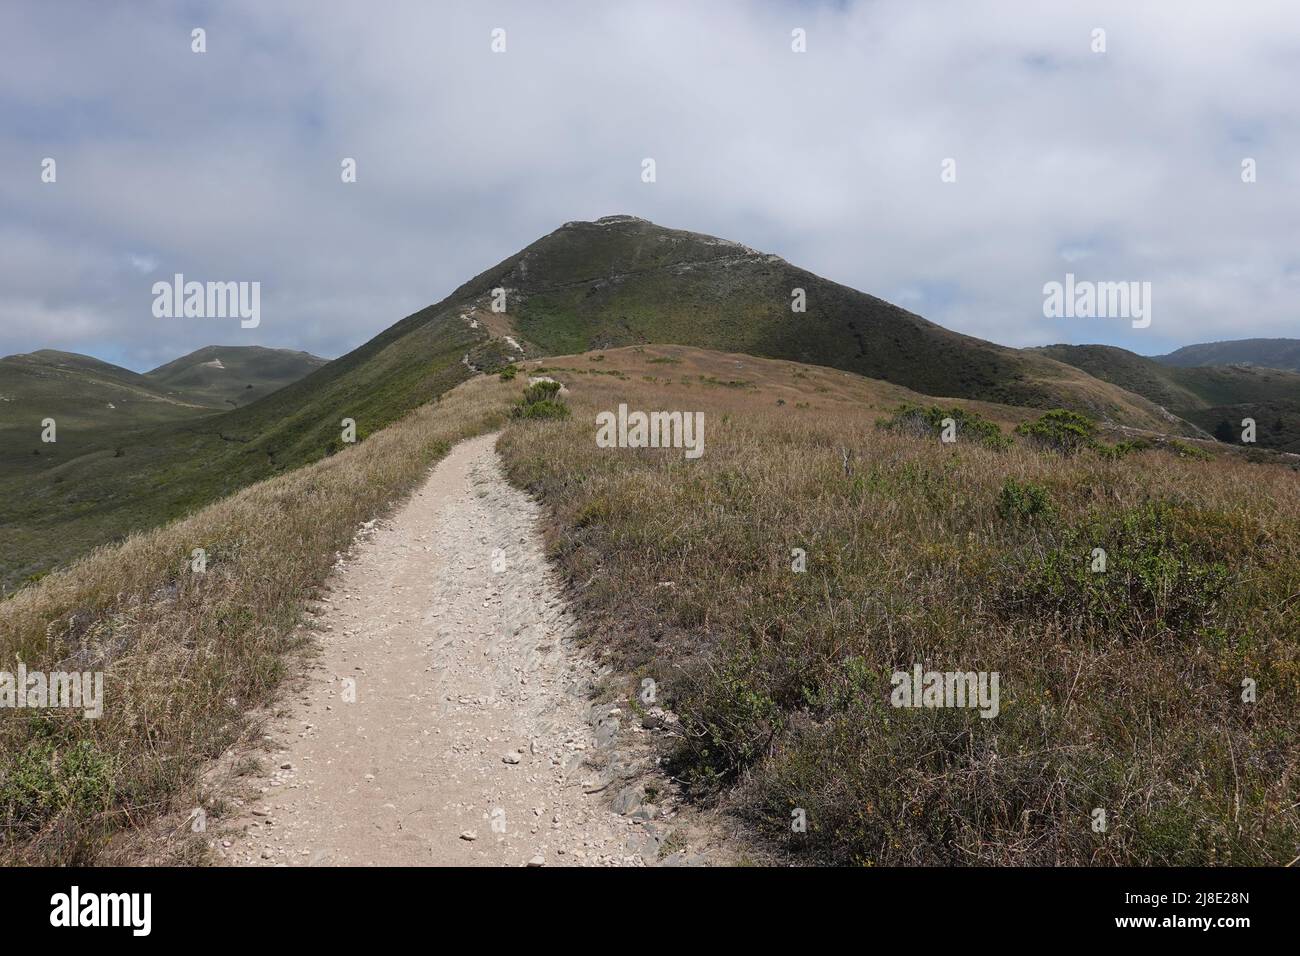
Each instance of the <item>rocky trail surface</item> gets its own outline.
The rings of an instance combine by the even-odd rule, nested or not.
[[[223,863],[240,865],[641,865],[658,861],[693,864],[704,858],[663,845],[672,827],[663,821],[664,809],[649,804],[630,767],[647,764],[618,754],[620,710],[588,700],[599,670],[568,639],[573,624],[543,553],[536,503],[506,482],[490,435],[457,444],[410,500],[362,534],[348,559],[339,562],[315,625],[320,652],[308,674],[264,730],[271,771],[252,792],[236,797],[234,818],[213,844]]]

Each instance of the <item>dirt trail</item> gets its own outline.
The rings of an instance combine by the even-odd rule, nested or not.
[[[321,656],[285,713],[267,727],[274,771],[259,799],[245,805],[217,847],[228,863],[260,865],[539,865],[641,865],[641,857],[630,852],[643,821],[620,817],[604,806],[583,758],[596,747],[589,702],[575,690],[589,686],[596,669],[565,638],[572,625],[543,556],[534,501],[505,482],[491,435],[457,444],[411,500],[365,535],[331,580],[332,592],[318,621]]]

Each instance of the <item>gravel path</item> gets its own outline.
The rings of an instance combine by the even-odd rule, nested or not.
[[[596,670],[566,639],[571,623],[543,555],[536,503],[504,480],[491,435],[460,443],[435,468],[426,484],[399,510],[362,535],[352,555],[338,566],[318,622],[321,657],[292,701],[267,728],[274,770],[259,798],[241,808],[219,850],[227,863],[255,865],[641,865],[643,859],[626,848],[637,843],[640,822],[618,816],[604,806],[584,757],[596,748],[589,704],[576,688],[589,687]]]

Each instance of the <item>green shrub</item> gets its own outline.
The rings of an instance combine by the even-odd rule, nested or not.
[[[499,376],[500,381],[512,381],[516,377],[518,370],[514,364],[510,364],[501,369]]]
[[[531,384],[525,389],[522,400],[522,404],[531,404],[542,401],[552,399],[559,394],[561,386],[557,381],[539,381]]]
[[[1008,477],[1001,488],[998,501],[998,512],[1005,519],[1011,521],[1026,520],[1031,521],[1041,518],[1050,518],[1056,515],[1049,492],[1043,486],[1030,481],[1022,483],[1013,478]]]
[[[760,681],[766,670],[753,659],[738,655],[723,658],[697,675],[682,699],[683,733],[672,762],[684,772],[696,791],[707,791],[734,777],[762,755],[782,726],[783,712]]]
[[[561,402],[552,400],[543,400],[537,402],[522,404],[513,409],[511,414],[514,419],[562,419],[570,417],[570,408]]]
[[[91,740],[83,739],[73,743],[59,740],[45,731],[39,731],[0,776],[0,818],[8,828],[33,830],[55,817],[65,815],[84,820],[102,813],[112,805],[114,771],[111,759],[97,749]]]
[[[1213,456],[1206,451],[1198,447],[1177,440],[1173,440],[1168,443],[1168,449],[1181,458],[1187,458],[1200,461],[1206,461],[1211,460]]]
[[[939,406],[924,406],[913,404],[904,404],[899,406],[891,417],[876,421],[877,427],[920,437],[938,436],[942,433],[944,420],[951,418],[955,423],[958,440],[972,440],[989,448],[1002,449],[1012,444],[1012,439],[1002,434],[998,425],[975,412],[959,407],[945,409]]]
[[[552,381],[539,381],[531,384],[526,388],[520,401],[511,409],[510,416],[516,419],[561,419],[570,417],[570,410],[559,397],[560,383]]]
[[[1085,527],[1069,529],[1059,545],[1014,570],[1004,590],[1005,606],[1017,609],[1016,614],[1044,615],[1132,637],[1171,632],[1187,638],[1215,623],[1220,600],[1232,582],[1228,563],[1237,559],[1224,542],[1232,538],[1221,519],[1169,501],[1153,503],[1091,520]],[[1094,570],[1094,551],[1097,547],[1105,550],[1105,571]]]
[[[1105,458],[1116,460],[1121,459],[1132,453],[1149,450],[1154,447],[1150,441],[1140,438],[1120,441],[1114,445],[1106,445],[1100,442],[1096,446],[1097,453]]]
[[[1030,439],[1033,443],[1065,455],[1072,455],[1084,448],[1093,447],[1097,444],[1096,434],[1097,426],[1093,420],[1079,413],[1064,409],[1054,409],[1047,412],[1034,422],[1024,422],[1016,427],[1016,433]]]

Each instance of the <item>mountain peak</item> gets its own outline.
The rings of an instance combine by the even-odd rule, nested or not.
[[[606,227],[616,225],[628,225],[633,224],[661,228],[646,219],[628,214],[612,214],[593,220],[574,220],[566,222],[561,226],[561,230],[576,229],[587,227]]]

